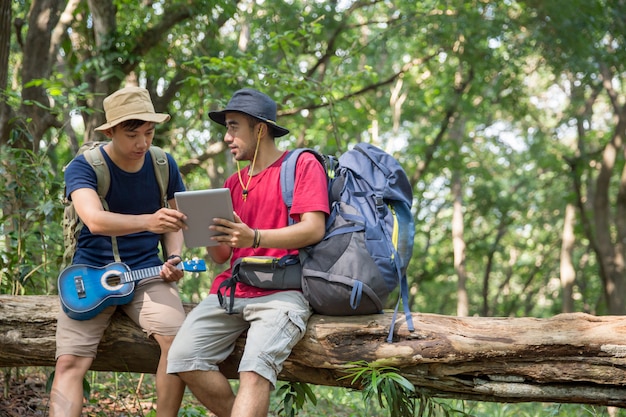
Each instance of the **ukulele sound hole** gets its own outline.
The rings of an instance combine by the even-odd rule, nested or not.
[[[121,280],[121,276],[119,271],[110,271],[102,275],[101,283],[104,288],[109,291],[114,291],[122,287],[123,284]]]

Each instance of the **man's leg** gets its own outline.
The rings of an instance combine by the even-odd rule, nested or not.
[[[232,410],[232,416],[247,417],[267,417],[269,410],[269,401],[271,385],[268,380],[254,372],[242,372],[239,374],[240,380],[240,384]]]
[[[165,336],[154,334],[153,337],[159,344],[161,352],[156,375],[157,413],[157,417],[176,417],[178,413],[181,404],[185,386],[182,380],[177,375],[171,375],[166,373],[167,363],[167,356],[174,336]]]
[[[236,341],[240,334],[249,327],[239,314],[227,314],[220,305],[217,295],[211,294],[193,309],[189,314],[178,332],[170,349],[168,360],[168,373],[173,374],[178,374],[194,394],[207,408],[220,417],[230,417],[234,400],[234,396],[229,382],[219,371],[217,364],[223,362],[232,352]]]
[[[56,342],[56,361],[53,384],[50,395],[50,417],[80,417],[83,404],[83,380],[95,357],[100,340],[115,310],[115,306],[109,306],[95,317],[88,320],[72,320],[61,309],[57,317]]]
[[[175,284],[159,280],[156,280],[137,287],[132,301],[122,307],[126,314],[145,331],[148,335],[156,340],[160,348],[160,356],[156,374],[157,417],[177,417],[184,392],[184,384],[178,376],[167,374],[167,357],[176,333],[185,318],[185,313]]]
[[[83,380],[87,371],[91,365],[93,359],[89,357],[82,357],[71,355],[63,355],[58,358],[56,363],[53,384],[51,388],[49,410],[50,408],[50,417],[80,417],[83,404]]]
[[[235,397],[229,382],[219,371],[189,371],[179,373],[180,377],[187,385],[199,401],[208,409],[218,417],[240,416],[234,412],[233,407]]]
[[[306,330],[306,324],[311,314],[311,309],[301,293],[297,291],[285,291],[267,296],[249,300],[243,311],[243,318],[251,324],[247,334],[246,346],[239,367],[240,387],[236,397],[232,415],[249,417],[264,416],[268,414],[270,392],[276,383],[278,374],[282,370],[283,364],[290,354],[292,349],[303,336]]]

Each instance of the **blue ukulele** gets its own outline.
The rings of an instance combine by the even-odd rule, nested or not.
[[[162,265],[133,271],[125,264],[120,262],[115,262],[102,267],[94,267],[82,264],[71,265],[63,270],[58,277],[58,290],[62,308],[70,318],[78,320],[86,320],[94,317],[105,308],[111,305],[122,305],[131,301],[135,287],[135,282],[139,280],[159,277]],[[207,270],[204,260],[190,260],[178,263],[177,268],[192,272],[201,272]]]

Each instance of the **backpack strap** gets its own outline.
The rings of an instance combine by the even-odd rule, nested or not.
[[[155,174],[161,193],[161,207],[169,207],[167,195],[167,191],[169,183],[169,166],[167,157],[164,151],[159,147],[155,146],[151,146],[149,150],[153,163]]]
[[[236,276],[232,276],[222,282],[218,288],[217,293],[220,305],[226,310],[227,314],[233,314],[236,312],[233,310],[236,288],[237,280]],[[230,294],[226,295],[227,290]]]
[[[290,213],[293,202],[293,196],[295,184],[295,174],[297,162],[300,155],[305,152],[312,153],[322,165],[326,172],[328,178],[334,178],[334,168],[336,163],[334,158],[325,156],[310,148],[298,148],[288,152],[281,165],[280,180],[281,189],[283,200],[288,210],[288,224],[291,225],[295,223],[293,219],[291,218]]]
[[[102,154],[101,146],[96,146],[98,147],[91,148],[84,151],[84,157],[96,173],[97,179],[97,193],[103,201],[109,189],[111,180],[110,177],[110,172]]]
[[[415,330],[411,312],[409,306],[409,302],[408,295],[409,291],[407,278],[405,273],[400,277],[400,294],[393,313],[392,320],[390,326],[390,330],[387,339],[388,344],[393,342],[393,334],[397,315],[400,303],[402,302],[404,308],[406,323],[407,321],[407,327],[410,332],[414,332]]]
[[[399,285],[399,296],[394,311],[387,340],[390,344],[393,340],[393,334],[396,318],[400,303],[404,304],[403,305],[407,327],[410,332],[415,331],[412,315],[409,305],[409,290],[406,272],[403,268],[401,262],[403,258],[411,257],[408,252],[408,248],[403,248],[397,247],[397,236],[394,241],[395,256],[393,260],[395,263],[395,269],[397,273]],[[400,224],[412,224],[410,207],[399,204],[391,207],[395,220]],[[398,232],[404,233],[408,233],[408,239],[414,240],[414,231],[411,226],[408,230],[403,230]]]
[[[284,203],[287,207],[289,214],[291,209],[293,202],[293,195],[295,184],[295,170],[298,158],[301,153],[307,150],[304,148],[298,148],[287,153],[281,165],[280,179],[281,191]],[[289,224],[293,224],[293,221],[289,215],[289,220]]]
[[[96,173],[97,181],[97,191],[103,206],[106,211],[110,211],[105,198],[109,190],[111,181],[109,168],[102,154],[101,145],[93,148],[87,149],[84,153],[85,158]],[[121,262],[117,240],[115,236],[111,236],[112,249],[114,258],[116,262]]]
[[[153,164],[155,176],[160,190],[161,196],[160,201],[161,207],[169,208],[168,197],[167,193],[169,184],[169,166],[167,156],[164,150],[156,146],[150,146],[149,151]],[[167,259],[167,250],[165,246],[165,240],[163,234],[160,240],[163,259]]]

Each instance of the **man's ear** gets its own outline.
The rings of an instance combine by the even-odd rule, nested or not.
[[[113,135],[113,128],[109,128],[107,129],[102,131],[102,132],[107,138],[111,139]]]

